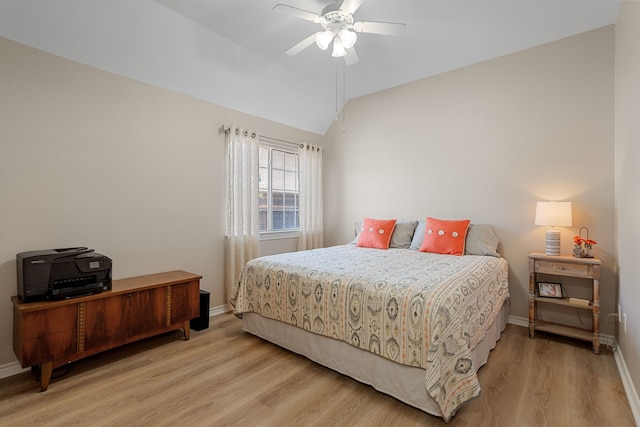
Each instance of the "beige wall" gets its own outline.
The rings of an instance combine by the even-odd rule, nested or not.
[[[352,238],[352,222],[365,216],[419,218],[429,215],[493,224],[502,241],[501,250],[511,266],[512,315],[526,318],[527,252],[543,249],[544,228],[532,225],[536,201],[552,198],[574,202],[574,227],[562,229],[564,252],[570,251],[571,236],[583,225],[589,227],[603,262],[603,329],[607,312],[615,312],[614,173],[614,82],[614,27],[608,27],[354,100],[346,106],[346,123],[336,123],[325,136],[325,244],[340,244]],[[11,349],[11,295],[15,294],[15,253],[27,250],[87,244],[114,259],[114,278],[174,269],[184,269],[204,275],[202,287],[212,293],[212,306],[223,305],[224,147],[217,129],[223,123],[242,123],[275,138],[322,143],[321,137],[110,74],[0,38],[0,279],[0,366],[16,360]],[[638,158],[638,83],[637,43],[640,5],[624,3],[616,31],[616,183],[621,297],[629,318],[628,335],[618,338],[636,384],[640,379],[637,369],[640,322],[628,301],[638,301],[637,230],[634,220],[638,218],[638,173],[631,160]],[[602,333],[613,334],[612,324]]]
[[[621,327],[618,333],[619,346],[631,379],[636,390],[640,385],[640,312],[636,306],[640,299],[640,227],[638,223],[640,216],[640,170],[638,163],[640,156],[640,57],[640,3],[626,1],[622,4],[616,27],[616,53],[615,65],[616,71],[615,142],[616,229],[619,272],[620,302],[622,310],[627,316],[627,333]],[[633,406],[635,417],[640,416],[639,407]],[[634,389],[636,404],[638,397]]]
[[[203,275],[202,288],[211,292],[211,306],[224,304],[223,261],[225,174],[223,136],[217,132],[221,124],[242,124],[275,138],[321,144],[322,137],[247,115],[95,69],[1,38],[0,39],[0,366],[16,361],[12,348],[12,313],[10,297],[16,294],[16,253],[29,250],[86,245],[112,258],[114,279],[182,268]]]
[[[601,332],[614,335],[613,321],[605,332],[605,317],[615,307],[614,174],[613,128],[614,124],[614,27],[610,26],[422,80],[351,101],[346,106],[346,123],[335,123],[325,137],[325,245],[340,244],[352,238],[352,221],[368,216],[383,218],[422,218],[429,216],[451,219],[469,218],[473,223],[492,223],[502,243],[501,250],[510,265],[511,314],[524,319],[528,314],[528,252],[544,249],[545,228],[534,226],[535,201],[552,199],[572,201],[574,226],[562,229],[563,253],[571,252],[572,238],[582,225],[590,228],[590,237],[597,241],[596,254],[603,259]],[[577,323],[573,312],[546,312],[541,317]],[[583,321],[589,322],[588,313],[583,312]]]

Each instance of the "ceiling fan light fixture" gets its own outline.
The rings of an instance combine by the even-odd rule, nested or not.
[[[319,14],[284,4],[275,4],[273,10],[320,25],[321,30],[311,34],[284,52],[288,55],[295,55],[315,43],[322,50],[327,50],[333,40],[333,57],[343,57],[346,65],[353,65],[359,61],[355,46],[359,33],[381,34],[399,36],[406,32],[406,24],[389,22],[363,21],[355,21],[353,16],[365,0],[332,0]]]
[[[340,58],[338,57],[344,57],[347,53],[342,41],[341,41],[340,37],[335,37],[333,45],[333,48],[332,57]]]
[[[357,38],[357,34],[345,28],[338,33],[338,35],[345,49],[351,48],[355,45]]]
[[[318,47],[323,50],[327,50],[329,45],[333,39],[335,35],[332,31],[327,30],[323,32],[317,32],[315,36],[315,41]]]

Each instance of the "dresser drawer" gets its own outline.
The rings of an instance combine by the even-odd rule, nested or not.
[[[536,272],[558,275],[563,275],[577,277],[592,278],[593,276],[592,270],[589,265],[568,263],[567,262],[559,263],[548,261],[540,260],[536,262]]]

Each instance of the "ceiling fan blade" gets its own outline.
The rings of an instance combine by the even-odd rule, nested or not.
[[[316,34],[314,33],[290,48],[285,52],[288,55],[292,56],[297,54],[306,48],[315,43],[315,40]]]
[[[314,22],[318,22],[322,18],[315,13],[304,10],[283,4],[277,4],[271,9],[278,12],[310,21]]]
[[[405,33],[407,28],[406,24],[400,23],[374,22],[357,22],[353,24],[353,28],[356,32],[369,33],[389,35],[399,36]]]
[[[352,14],[356,12],[357,10],[362,4],[364,0],[344,0],[340,8],[341,11],[347,14]]]
[[[346,55],[344,56],[344,60],[347,65],[352,65],[358,62],[359,58],[355,49],[354,47],[346,49]]]

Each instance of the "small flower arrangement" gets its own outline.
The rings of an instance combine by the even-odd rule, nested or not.
[[[597,244],[597,242],[588,238],[584,239],[579,234],[573,237],[574,245],[573,256],[577,258],[593,258],[593,246]]]

